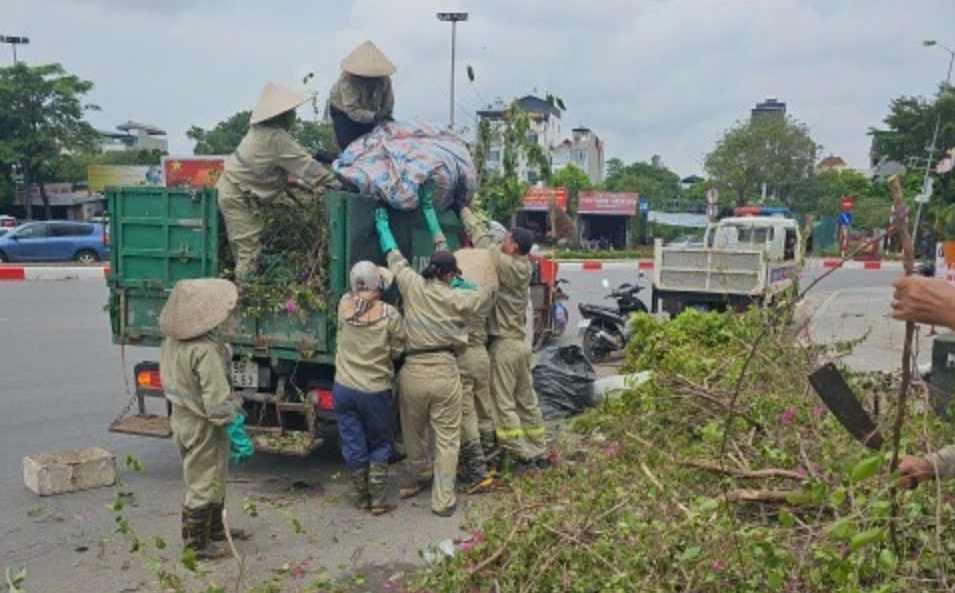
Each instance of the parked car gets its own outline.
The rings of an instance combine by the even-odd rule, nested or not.
[[[109,259],[109,239],[104,226],[97,223],[66,221],[42,221],[22,224],[12,229],[0,238],[0,262],[31,261],[63,261],[74,260],[81,263],[91,263]]]

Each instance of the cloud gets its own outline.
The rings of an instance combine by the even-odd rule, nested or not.
[[[101,128],[131,119],[153,123],[170,131],[174,151],[190,151],[184,132],[192,124],[208,126],[238,110],[250,107],[266,79],[295,84],[307,71],[317,74],[310,86],[324,95],[337,75],[340,57],[366,38],[374,39],[399,66],[395,79],[398,116],[444,123],[448,118],[450,25],[435,20],[438,10],[467,10],[471,19],[458,25],[458,71],[455,113],[458,125],[472,123],[475,111],[496,98],[508,99],[534,91],[559,95],[568,103],[562,129],[586,124],[606,141],[607,155],[629,161],[659,155],[681,175],[702,171],[702,159],[727,127],[748,116],[752,105],[770,95],[786,102],[793,117],[807,124],[816,140],[857,167],[867,166],[868,128],[879,125],[893,96],[933,93],[947,66],[945,52],[920,47],[923,38],[935,38],[951,47],[955,5],[951,0],[914,0],[903,5],[895,0],[776,0],[767,3],[738,0],[568,0],[561,2],[538,0],[361,0],[330,2],[290,1],[270,4],[240,0],[111,1],[107,0],[6,0],[5,15],[9,33],[31,36],[31,44],[20,52],[30,62],[56,61],[97,84],[89,99],[104,108],[90,118]],[[464,75],[465,65],[473,65],[477,79],[471,84]]]

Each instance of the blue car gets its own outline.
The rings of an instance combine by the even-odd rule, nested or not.
[[[104,226],[98,223],[75,221],[41,221],[21,224],[0,237],[0,263],[24,261],[67,261],[72,260],[82,263],[93,263],[109,259],[109,239]]]

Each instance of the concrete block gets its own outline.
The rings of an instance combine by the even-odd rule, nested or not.
[[[100,447],[91,447],[83,449],[75,449],[25,456],[23,460],[24,482],[27,488],[36,494],[43,496],[90,489],[115,484],[117,476],[117,465],[115,455]]]

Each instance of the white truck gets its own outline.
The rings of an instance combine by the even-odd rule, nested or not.
[[[651,312],[666,311],[672,316],[689,307],[705,310],[745,310],[749,305],[772,301],[797,280],[802,258],[802,239],[795,220],[775,216],[743,216],[723,219],[707,227],[702,244],[696,245],[664,246],[660,239],[655,240]]]

